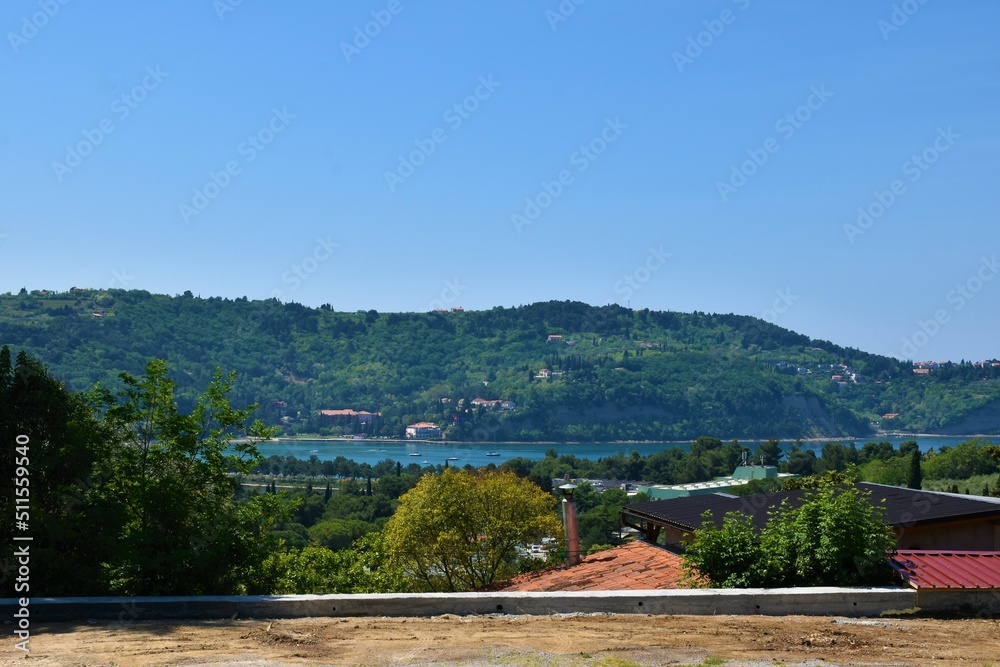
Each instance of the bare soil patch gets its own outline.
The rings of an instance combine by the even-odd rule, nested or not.
[[[26,661],[9,640],[0,658],[0,665],[64,665],[76,667],[138,667],[167,665],[258,666],[311,665],[442,665],[523,667],[625,667],[671,665],[881,665],[1000,666],[1000,622],[994,619],[855,619],[820,617],[588,615],[554,616],[442,616],[430,618],[328,618],[186,622],[100,622],[34,626],[30,657]]]

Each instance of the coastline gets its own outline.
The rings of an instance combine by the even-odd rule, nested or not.
[[[1000,440],[1000,434],[966,434],[950,435],[898,432],[881,432],[869,436],[857,437],[822,437],[791,439],[778,439],[779,443],[789,443],[798,440],[805,443],[850,442],[877,442],[879,438],[949,439],[962,438],[972,439],[979,438]],[[384,443],[419,443],[457,445],[469,444],[484,445],[486,441],[371,438],[359,438],[336,436],[318,436],[299,435],[295,436],[280,436],[259,442],[294,443],[301,442]],[[592,445],[594,441],[489,441],[490,445],[550,445],[555,446]],[[677,445],[690,445],[695,439],[683,440],[624,440],[610,441],[600,444],[619,445],[647,445],[654,444]],[[719,438],[724,443],[733,441],[754,443],[766,442],[766,439]]]

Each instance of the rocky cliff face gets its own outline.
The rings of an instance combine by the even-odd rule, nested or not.
[[[836,437],[848,435],[853,435],[839,425],[833,417],[816,396],[791,395],[783,398],[783,404],[800,415],[811,437]]]
[[[930,433],[940,435],[961,435],[984,434],[995,434],[1000,433],[1000,400],[996,400],[972,412],[964,418],[958,421],[930,431]]]

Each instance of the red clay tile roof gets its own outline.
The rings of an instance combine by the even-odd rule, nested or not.
[[[992,551],[961,551],[901,550],[890,558],[890,563],[915,589],[1000,589],[1000,552]]]
[[[528,592],[641,590],[689,588],[682,580],[681,557],[666,550],[642,541],[636,541],[583,558],[581,564],[571,567],[563,565],[520,575],[491,587],[491,590]]]

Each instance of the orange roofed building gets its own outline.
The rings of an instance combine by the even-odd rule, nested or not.
[[[685,581],[681,557],[660,547],[641,541],[634,541],[621,546],[606,550],[583,558],[579,564],[573,566],[561,565],[523,574],[490,586],[485,590],[529,592],[650,590],[691,588],[692,584]]]
[[[438,437],[441,435],[441,429],[436,424],[427,422],[419,422],[407,426],[405,432],[407,438],[424,439]]]
[[[364,424],[371,423],[377,417],[381,416],[381,412],[356,411],[352,409],[325,409],[318,412],[324,418],[336,421],[349,420],[357,419],[359,423]]]

